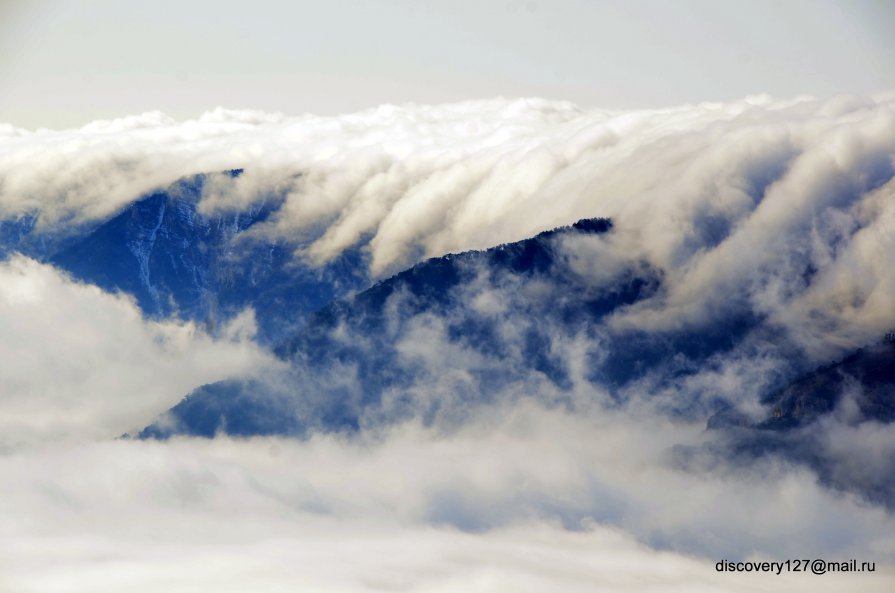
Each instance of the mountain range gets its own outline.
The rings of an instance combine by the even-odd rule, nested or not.
[[[284,363],[277,371],[200,386],[134,437],[279,435],[304,438],[316,432],[351,432],[414,418],[445,430],[509,400],[533,399],[543,404],[575,410],[597,404],[619,408],[648,404],[673,419],[706,422],[708,430],[721,435],[725,455],[759,456],[772,452],[814,468],[827,483],[895,506],[889,478],[845,479],[817,441],[832,417],[854,425],[895,421],[895,342],[890,335],[816,369],[783,343],[761,316],[748,309],[717,319],[660,331],[619,327],[617,316],[663,294],[663,274],[645,262],[631,261],[596,278],[580,261],[601,252],[614,231],[611,219],[586,219],[517,242],[428,259],[377,283],[368,273],[364,247],[352,247],[322,266],[301,259],[302,242],[286,242],[265,232],[284,200],[274,195],[240,211],[205,213],[200,206],[206,175],[197,175],[145,196],[105,220],[59,232],[42,228],[36,214],[0,222],[0,256],[18,252],[58,267],[80,281],[132,296],[146,318],[194,320],[213,334],[249,306],[255,314],[258,340]],[[758,348],[777,348],[786,362],[759,392],[760,414],[744,412],[730,397],[696,385],[701,372],[731,358],[747,356]]]

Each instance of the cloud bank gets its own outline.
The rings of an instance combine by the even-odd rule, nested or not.
[[[893,180],[895,149],[895,102],[889,94],[871,98],[841,96],[826,100],[803,98],[779,102],[760,96],[729,104],[699,104],[661,110],[622,112],[581,109],[572,104],[534,99],[479,101],[436,106],[387,106],[339,117],[294,116],[219,109],[180,123],[158,113],[93,123],[79,129],[26,131],[6,125],[0,132],[0,212],[6,218],[39,211],[39,228],[50,229],[104,219],[145,192],[190,174],[245,167],[242,177],[218,176],[207,185],[201,209],[238,209],[275,194],[287,198],[276,216],[256,232],[295,243],[298,257],[322,265],[352,245],[367,249],[371,275],[382,276],[427,257],[522,239],[544,229],[592,216],[609,216],[617,223],[616,258],[645,261],[665,273],[666,292],[615,323],[651,329],[667,329],[718,314],[731,299],[746,300],[755,311],[797,332],[820,359],[868,340],[881,327],[895,327],[895,276],[883,262],[895,255]]]
[[[133,301],[125,296],[105,293],[93,286],[76,283],[51,267],[17,255],[0,263],[0,358],[4,361],[0,371],[0,451],[59,441],[88,441],[111,438],[140,427],[183,397],[184,393],[204,383],[263,371],[271,359],[250,341],[253,324],[250,311],[234,321],[218,340],[204,334],[191,324],[145,321]]]
[[[296,587],[321,591],[696,591],[832,591],[856,587],[864,591],[885,591],[893,576],[888,562],[895,551],[891,516],[820,489],[809,474],[769,465],[753,473],[692,474],[659,464],[667,442],[693,433],[610,415],[597,421],[523,405],[504,418],[488,417],[449,437],[411,423],[357,441],[319,435],[306,442],[279,439],[172,441],[168,443],[122,441],[0,457],[2,508],[0,512],[0,591],[91,591],[124,588],[136,591],[279,591]],[[732,557],[779,560],[792,556],[877,559],[877,573],[813,575],[717,574],[714,563]]]

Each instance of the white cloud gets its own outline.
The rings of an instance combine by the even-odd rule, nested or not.
[[[623,415],[584,418],[524,405],[506,414],[486,415],[449,436],[411,423],[353,441],[337,436],[317,436],[306,442],[276,439],[175,440],[167,443],[120,441],[0,456],[0,575],[0,591],[277,591],[298,589],[324,591],[670,591],[887,590],[895,548],[891,516],[820,489],[807,474],[767,466],[761,472],[700,475],[674,469],[664,460],[669,444],[698,434],[691,428],[639,422]],[[759,576],[715,573],[714,564],[723,558],[782,560],[804,556],[877,561],[875,574]],[[660,551],[637,541],[652,541],[677,551]],[[564,519],[578,526],[571,531],[560,523]]]
[[[76,283],[52,267],[17,255],[0,263],[0,355],[0,449],[60,440],[110,438],[143,426],[200,384],[257,371],[269,360],[249,339],[253,323],[250,312],[236,319],[216,341],[191,324],[144,321],[134,302],[124,296],[105,293],[93,286]]]
[[[893,256],[886,229],[894,209],[889,182],[895,169],[895,101],[882,94],[874,99],[842,96],[825,101],[803,98],[776,102],[764,96],[727,104],[710,103],[660,110],[625,112],[580,109],[569,103],[532,99],[479,101],[435,106],[387,106],[338,117],[295,117],[219,109],[194,120],[176,122],[157,112],[97,123],[75,130],[29,132],[6,127],[0,138],[0,211],[7,216],[37,208],[43,225],[103,218],[148,190],[193,173],[246,168],[242,177],[220,176],[209,183],[202,209],[239,208],[273,193],[287,196],[279,215],[255,231],[294,241],[304,259],[321,264],[352,245],[367,244],[372,274],[384,274],[425,257],[512,241],[583,217],[608,216],[616,221],[615,253],[603,258],[612,268],[621,260],[643,259],[665,274],[665,293],[614,320],[616,327],[668,328],[712,319],[733,299],[745,300],[760,313],[798,330],[799,319],[820,307],[828,322],[829,343],[816,356],[873,339],[875,326],[895,326],[895,307],[888,307],[886,271],[873,262]],[[861,269],[860,284],[849,288],[843,271],[834,282],[833,270]],[[804,296],[801,277],[810,269],[818,270],[817,281]]]

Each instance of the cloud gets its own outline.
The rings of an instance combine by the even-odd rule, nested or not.
[[[93,286],[76,283],[52,267],[17,255],[0,264],[0,357],[4,362],[0,370],[0,450],[56,441],[110,438],[140,427],[181,399],[185,393],[204,383],[255,372],[269,364],[269,358],[249,340],[254,323],[250,311],[237,319],[215,340],[188,323],[144,321],[134,302],[125,296],[105,293]]]
[[[702,590],[715,591],[840,590],[844,586],[882,592],[889,586],[894,549],[892,517],[820,489],[808,474],[771,466],[757,472],[701,475],[674,469],[662,460],[670,443],[697,435],[692,428],[636,422],[622,414],[585,418],[528,405],[499,416],[487,415],[448,436],[413,422],[357,440],[318,435],[307,441],[255,438],[149,442],[117,441],[1,456],[0,589],[14,591],[92,591],[125,588],[136,591],[275,591],[298,588],[325,591],[541,591],[545,590],[600,591]],[[715,573],[714,564],[723,558],[783,560],[804,555],[877,561],[878,573],[764,576]]]
[[[738,301],[798,333],[806,316],[823,316],[826,325],[807,331],[804,346],[821,359],[871,339],[879,326],[895,326],[895,308],[887,301],[889,274],[876,263],[892,256],[891,226],[895,141],[895,101],[882,94],[875,98],[848,97],[775,101],[763,95],[728,104],[714,103],[629,112],[581,109],[570,103],[530,99],[477,101],[444,105],[387,106],[335,117],[281,115],[219,109],[180,123],[157,113],[92,123],[80,129],[24,131],[6,126],[0,133],[0,210],[6,217],[38,210],[40,228],[67,227],[107,217],[143,193],[191,174],[245,167],[243,176],[213,175],[201,205],[204,211],[243,207],[276,194],[286,198],[276,217],[252,232],[295,243],[298,257],[322,265],[352,245],[366,246],[372,276],[386,275],[423,258],[522,239],[542,230],[591,216],[612,217],[616,224],[615,252],[606,261],[643,261],[664,273],[665,292],[616,318],[616,326],[662,331],[728,314],[726,304]],[[810,343],[822,333],[822,345]],[[849,280],[847,270],[861,271]]]

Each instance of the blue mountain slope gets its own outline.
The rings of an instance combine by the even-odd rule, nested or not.
[[[643,264],[632,264],[601,283],[576,270],[569,255],[597,248],[611,230],[610,221],[596,219],[548,232],[521,242],[429,260],[349,298],[338,300],[311,316],[305,328],[276,346],[277,355],[290,363],[286,370],[246,380],[228,381],[200,387],[138,435],[142,438],[164,438],[179,434],[210,437],[223,433],[236,436],[277,435],[304,437],[319,431],[349,431],[386,425],[414,417],[429,425],[448,428],[495,405],[528,398],[582,412],[593,404],[621,407],[633,402],[698,422],[710,418],[711,436],[704,447],[675,447],[678,463],[700,467],[707,463],[746,463],[771,455],[811,468],[823,483],[895,508],[894,464],[874,458],[869,461],[893,471],[864,472],[843,460],[836,432],[895,420],[895,347],[892,340],[855,352],[839,362],[809,373],[781,338],[757,316],[736,306],[720,317],[668,331],[619,330],[610,322],[614,315],[662,295],[662,276]],[[766,420],[748,424],[736,413],[720,411],[727,403],[703,387],[705,372],[755,351],[766,357],[771,347],[778,347],[780,360],[793,361],[760,397],[769,413]]]
[[[747,463],[766,458],[782,458],[812,470],[820,482],[833,489],[853,493],[873,503],[895,508],[895,460],[886,454],[885,424],[895,422],[895,340],[891,333],[883,341],[860,349],[842,359],[798,376],[779,388],[766,392],[762,398],[767,416],[755,420],[732,409],[722,410],[709,418],[708,427],[714,438],[707,445],[699,447],[679,447],[676,451],[680,465],[701,468],[706,463]],[[872,435],[869,446],[858,434]]]
[[[18,215],[18,216],[0,221],[0,259],[3,259],[13,252],[18,251],[29,235],[33,232],[37,219],[36,214]]]
[[[769,413],[767,417],[756,422],[729,410],[722,411],[709,418],[708,428],[718,429],[732,426],[749,428],[761,431],[782,431],[807,427],[838,411],[848,416],[848,421],[853,424],[869,421],[895,422],[895,335],[889,333],[883,341],[860,349],[842,359],[800,376],[783,387],[765,394],[763,401]]]
[[[48,231],[35,232],[33,216],[0,223],[0,236],[6,252],[17,250],[68,271],[74,278],[111,290],[132,294],[146,316],[158,318],[175,316],[200,322],[213,330],[250,305],[255,310],[261,342],[273,343],[301,327],[309,314],[337,298],[369,286],[360,249],[350,249],[321,269],[304,265],[293,256],[296,245],[267,239],[264,234],[253,232],[276,214],[283,201],[276,196],[242,211],[205,215],[198,208],[206,176],[198,175],[144,197],[109,219],[61,238]]]
[[[570,266],[570,241],[598,239],[612,230],[609,220],[591,219],[509,245],[428,260],[348,299],[337,301],[313,315],[304,329],[275,348],[278,355],[291,362],[291,369],[277,376],[207,385],[196,390],[158,422],[142,431],[142,437],[163,437],[179,433],[208,436],[223,432],[236,435],[275,434],[299,436],[318,430],[349,430],[417,415],[428,423],[460,421],[477,407],[507,398],[536,397],[553,405],[580,406],[582,397],[607,397],[621,401],[633,382],[652,374],[662,378],[656,384],[699,371],[708,358],[739,344],[751,328],[741,317],[708,327],[650,335],[610,330],[604,322],[611,315],[661,291],[661,277],[645,264],[631,266],[599,285]],[[693,402],[680,402],[679,413],[693,413]]]

